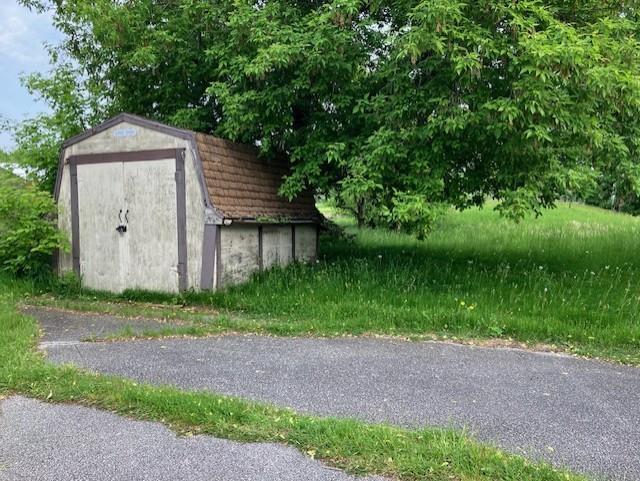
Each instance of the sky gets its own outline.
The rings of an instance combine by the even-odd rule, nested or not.
[[[46,106],[31,96],[20,84],[19,78],[22,73],[45,72],[49,70],[48,56],[44,46],[45,43],[54,44],[58,43],[61,36],[53,26],[50,14],[38,14],[18,5],[15,0],[0,0],[0,117],[12,120],[20,120],[38,113],[46,111]],[[11,149],[13,143],[8,133],[0,132],[0,149]]]

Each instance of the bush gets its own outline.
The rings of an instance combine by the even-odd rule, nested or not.
[[[57,249],[66,247],[63,237],[57,229],[55,222],[56,205],[50,195],[6,170],[0,169],[0,271],[5,271],[17,275],[42,276],[50,271],[52,254]]]

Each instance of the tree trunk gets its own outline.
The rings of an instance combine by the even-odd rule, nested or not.
[[[365,225],[365,204],[364,200],[361,198],[357,200],[356,207],[356,215],[358,228],[363,228]]]

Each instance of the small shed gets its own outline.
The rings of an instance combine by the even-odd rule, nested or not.
[[[81,278],[83,286],[94,289],[118,292],[129,289],[175,292],[187,290],[210,290],[247,280],[253,272],[276,265],[283,266],[293,261],[309,262],[316,258],[318,246],[318,225],[321,219],[312,194],[308,192],[291,202],[278,195],[279,185],[289,169],[286,165],[270,163],[258,157],[256,148],[200,133],[173,127],[128,114],[122,114],[99,126],[66,141],[61,151],[55,194],[59,212],[58,223],[61,230],[68,234],[72,252],[58,254],[57,265],[58,273],[74,272]]]

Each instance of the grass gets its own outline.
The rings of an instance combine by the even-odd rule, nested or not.
[[[214,293],[191,293],[178,297],[131,291],[120,296],[97,293],[57,297],[37,302],[82,310],[104,310],[123,315],[152,315],[208,323],[210,329],[248,330],[283,335],[334,335],[371,333],[392,335],[471,339],[497,338],[531,344],[542,344],[561,350],[633,364],[640,364],[640,219],[578,204],[560,204],[558,208],[516,224],[500,218],[490,207],[451,213],[443,218],[431,236],[422,242],[402,233],[370,229],[356,230],[351,218],[328,206],[322,208],[354,236],[354,240],[323,237],[319,263],[312,265],[299,265],[260,273],[250,283]],[[227,317],[215,323],[209,313],[188,309],[194,307],[223,312]],[[164,303],[151,307],[140,302]],[[210,331],[200,328],[203,336]]]
[[[580,481],[582,477],[554,469],[547,465],[534,463],[472,440],[463,433],[439,429],[408,430],[384,425],[372,425],[352,420],[324,418],[300,415],[290,410],[281,409],[205,392],[183,392],[173,388],[144,385],[114,377],[88,373],[71,366],[56,366],[48,363],[35,348],[39,335],[36,321],[16,311],[16,304],[37,288],[33,284],[0,278],[0,398],[15,393],[29,396],[48,402],[70,402],[110,410],[138,419],[160,421],[182,434],[207,434],[240,441],[276,442],[295,447],[307,455],[354,474],[376,474],[399,480],[464,481]]]

